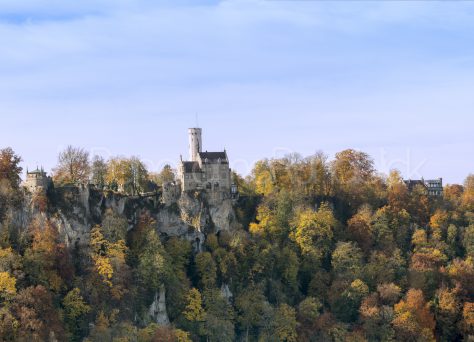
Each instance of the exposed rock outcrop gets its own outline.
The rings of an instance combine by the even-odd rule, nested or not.
[[[145,197],[137,196],[129,196],[119,193],[98,190],[92,187],[82,186],[81,187],[69,186],[52,189],[48,194],[48,207],[46,211],[39,211],[34,204],[30,195],[25,194],[25,205],[15,209],[10,209],[8,215],[8,224],[19,229],[26,229],[32,220],[39,215],[50,219],[57,227],[61,237],[66,245],[81,244],[87,244],[91,227],[97,224],[101,224],[106,211],[111,210],[127,219],[129,229],[133,229],[142,213],[148,212],[156,222],[156,230],[163,236],[176,236],[184,238],[193,243],[195,252],[199,252],[207,234],[212,234],[222,231],[234,231],[238,228],[231,199],[225,199],[220,202],[209,201],[204,191],[185,192],[176,197],[176,201],[169,201],[165,204],[162,200],[161,193],[152,194]]]
[[[223,283],[220,290],[222,295],[227,301],[229,303],[231,302],[233,295],[230,289],[228,284]]]
[[[156,292],[152,304],[150,305],[149,312],[150,318],[156,323],[163,325],[169,325],[170,323],[166,308],[166,293],[165,286],[161,284],[159,292]]]

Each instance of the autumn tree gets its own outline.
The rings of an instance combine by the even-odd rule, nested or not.
[[[356,279],[361,277],[362,269],[363,271],[362,255],[361,251],[359,247],[353,243],[349,242],[338,242],[334,251],[333,251],[331,261],[335,277],[340,279],[352,281]]]
[[[84,316],[89,313],[91,309],[89,305],[85,302],[82,296],[79,288],[74,288],[67,293],[62,302],[65,312],[65,321],[72,335],[72,339],[76,341],[79,340],[82,331],[85,330],[85,326],[87,322],[83,320]]]
[[[388,204],[392,210],[397,211],[403,210],[405,208],[409,198],[409,195],[407,187],[404,182],[399,171],[397,170],[391,170],[389,175],[387,179],[387,196]]]
[[[200,252],[195,258],[196,268],[197,274],[199,278],[201,287],[202,289],[214,287],[216,280],[216,265],[210,252]]]
[[[204,291],[203,299],[204,307],[206,312],[204,326],[204,332],[208,339],[212,341],[226,341],[230,342],[235,340],[235,330],[234,323],[235,313],[233,308],[229,301],[225,298],[220,290],[215,288],[209,288]]]
[[[107,166],[107,164],[103,157],[96,155],[92,158],[91,173],[92,174],[91,179],[92,183],[98,187],[99,189],[103,189],[106,184]]]
[[[331,167],[335,182],[337,191],[340,197],[344,200],[348,207],[352,212],[365,203],[369,203],[373,201],[377,188],[374,175],[375,173],[374,163],[371,157],[364,152],[348,149],[343,151],[336,153],[335,159],[332,163]]]
[[[173,289],[166,293],[167,304],[169,304],[167,307],[168,314],[171,320],[182,316],[182,311],[185,305],[185,298],[190,286],[190,281],[187,274],[191,261],[192,249],[191,243],[185,239],[182,239],[178,237],[172,237],[163,244],[166,251],[167,259],[166,276],[164,280],[167,289]]]
[[[447,212],[442,210],[438,210],[431,216],[430,220],[429,225],[432,231],[432,237],[436,242],[440,242],[445,241],[447,237],[447,233],[449,222],[449,216]]]
[[[125,191],[125,186],[129,182],[131,177],[130,170],[128,167],[126,158],[121,157],[113,157],[108,161],[107,172],[105,179],[107,184],[111,189],[116,190]]]
[[[375,248],[382,251],[389,252],[393,251],[396,247],[394,232],[390,224],[390,219],[387,212],[384,208],[380,208],[374,215],[372,224],[371,228],[372,240],[373,238]]]
[[[264,312],[266,299],[261,289],[255,286],[251,287],[243,290],[241,294],[236,298],[235,304],[238,316],[237,315],[237,320],[245,333],[245,340],[249,342],[250,329],[257,329],[261,324],[262,316]]]
[[[440,275],[439,271],[441,266],[446,265],[447,257],[439,247],[428,240],[427,233],[425,230],[420,229],[415,231],[412,238],[412,242],[414,246],[414,252],[411,257],[409,272],[411,287],[420,288],[426,293],[431,294],[436,290],[436,286]]]
[[[474,211],[474,174],[469,174],[469,176],[465,179],[464,184],[464,190],[462,198],[462,204],[464,208],[469,211]]]
[[[332,311],[333,311],[337,318],[344,322],[354,322],[357,320],[359,313],[359,308],[363,299],[369,294],[369,287],[360,279],[356,279],[347,286],[346,287],[347,281],[338,281],[333,284],[332,294],[330,299]]]
[[[53,177],[56,182],[61,183],[87,183],[89,179],[90,173],[89,153],[83,149],[69,145],[66,149],[59,154],[58,159],[58,164],[54,171]]]
[[[21,180],[20,175],[22,171],[22,167],[20,166],[20,162],[22,161],[21,157],[16,154],[10,147],[6,147],[8,148],[0,149],[0,179],[6,179],[10,185],[13,189],[17,189],[19,185]]]
[[[112,336],[111,325],[115,319],[114,314],[106,315],[102,309],[98,314],[95,321],[92,329],[89,334],[89,339],[94,342],[104,341],[108,341],[112,340]]]
[[[201,294],[198,289],[193,288],[189,290],[187,297],[187,304],[183,313],[184,317],[191,322],[203,322],[205,318],[205,312],[203,308],[202,298]]]
[[[275,333],[279,341],[292,342],[296,342],[298,337],[296,329],[297,327],[296,313],[295,309],[286,304],[281,304],[278,308],[275,313],[275,318],[274,325]]]
[[[329,163],[328,162],[328,158],[323,152],[319,152],[309,157],[304,160],[298,170],[300,178],[302,178],[302,183],[304,184],[305,194],[308,196],[315,196],[328,197],[332,194],[333,188],[333,182]]]
[[[109,160],[107,173],[105,178],[107,183],[113,188],[113,185],[116,184],[119,191],[123,191],[130,194],[137,194],[146,191],[148,182],[148,171],[144,163],[137,157],[126,158],[122,157],[114,157]]]
[[[264,160],[256,163],[252,172],[253,177],[255,186],[255,189],[258,194],[267,195],[271,194],[274,190],[275,184],[275,178],[273,174],[268,160]]]
[[[381,294],[378,293],[372,293],[363,300],[360,307],[360,317],[362,322],[362,326],[366,336],[369,341],[393,341],[395,333],[391,325],[391,322],[394,316],[392,305],[385,305],[381,299]]]
[[[150,179],[158,185],[162,185],[166,183],[175,181],[176,175],[175,177],[175,172],[169,164],[166,164],[159,173],[150,173]]]
[[[104,236],[104,238],[111,242],[116,242],[120,240],[126,240],[126,236],[129,225],[127,220],[125,216],[119,214],[115,211],[111,209],[107,209],[103,217],[101,226],[101,230]]]
[[[355,178],[359,178],[365,180],[371,177],[375,170],[373,165],[373,161],[368,154],[350,149],[336,153],[335,159],[333,164],[333,168],[335,175],[339,181],[343,184],[347,183]]]
[[[145,288],[154,292],[158,291],[160,287],[164,282],[167,264],[165,252],[160,240],[155,230],[150,230],[147,234],[147,242],[140,255],[137,269],[142,283]]]
[[[454,286],[459,287],[462,293],[467,294],[474,293],[474,260],[468,257],[464,260],[458,258],[453,260],[447,267],[442,269],[448,276]]]
[[[323,203],[317,211],[310,209],[304,209],[299,211],[296,215],[295,219],[292,221],[293,231],[290,237],[299,247],[303,255],[308,257],[316,262],[320,262],[330,251],[335,230],[339,224],[339,223],[334,216],[333,212],[327,203]]]
[[[143,162],[137,157],[134,156],[129,159],[129,163],[131,178],[130,182],[131,190],[131,194],[138,194],[147,190],[148,180],[148,172],[147,168]]]
[[[314,297],[309,296],[302,300],[299,304],[297,308],[297,317],[299,325],[298,324],[297,330],[300,340],[310,340],[314,337],[315,333],[315,327],[317,320],[320,316],[322,312],[323,306],[320,300]]]
[[[373,237],[371,223],[372,225],[372,216],[373,214],[371,208],[368,206],[362,206],[358,211],[352,218],[348,220],[348,231],[350,235],[351,239],[357,242],[360,247],[361,247],[365,254],[369,254],[373,243]]]
[[[474,258],[474,224],[470,224],[465,230],[463,235],[462,244],[465,250],[467,256]]]
[[[458,184],[449,184],[444,187],[443,192],[443,198],[447,207],[451,210],[455,210],[461,207],[462,200],[463,196],[464,188],[462,185]]]
[[[250,223],[249,230],[252,234],[261,236],[274,241],[280,241],[287,237],[289,228],[289,220],[292,212],[291,201],[285,191],[281,191],[271,203],[263,203],[258,206],[256,218],[257,222]]]
[[[0,300],[10,300],[14,298],[16,294],[16,279],[8,272],[0,272]]]
[[[0,309],[0,335],[4,341],[15,341],[19,328],[20,323],[7,306],[2,306]]]
[[[58,310],[54,307],[52,294],[47,289],[40,285],[33,287],[29,287],[20,291],[12,303],[11,310],[18,323],[18,330],[16,331],[15,340],[26,341],[44,341],[49,340],[52,335],[55,339],[62,340],[66,339],[64,329]]]
[[[11,148],[0,149],[0,222],[3,220],[8,207],[14,206],[17,207],[21,202],[21,196],[19,190],[19,185],[21,180],[20,175],[22,169],[19,165],[22,159],[17,155],[14,152]]]
[[[37,219],[30,224],[30,230],[32,241],[31,246],[26,249],[24,257],[25,270],[27,275],[33,283],[40,284],[47,288],[56,291],[60,290],[65,286],[65,281],[71,280],[73,271],[69,256],[64,244],[60,243],[58,229],[48,220]]]
[[[430,214],[430,204],[429,199],[426,188],[422,185],[418,184],[413,189],[410,194],[409,201],[407,207],[409,213],[415,222],[417,224],[422,227],[426,226],[429,222]]]
[[[391,253],[374,250],[371,254],[368,261],[365,265],[364,270],[364,279],[368,285],[374,288],[381,284],[389,282],[396,282],[399,284],[405,284],[407,281],[407,263],[400,250],[396,249]]]
[[[395,316],[392,322],[398,339],[405,341],[434,341],[434,333],[435,323],[434,318],[424,298],[423,293],[421,290],[410,289],[407,293],[406,298],[395,305]]]
[[[462,321],[460,324],[460,329],[461,327],[463,333],[466,340],[472,339],[474,335],[474,303],[472,302],[465,302],[463,307],[462,314]]]
[[[106,239],[100,226],[95,226],[91,231],[89,244],[90,252],[90,256],[93,262],[94,272],[101,281],[97,285],[105,285],[104,290],[108,289],[112,299],[120,301],[128,290],[129,268],[125,260],[128,249],[124,240],[110,241]],[[94,290],[100,290],[99,287]]]
[[[458,321],[461,315],[461,304],[458,297],[458,289],[441,288],[437,290],[435,297],[435,310],[437,327],[439,331],[442,340],[451,341],[458,339],[459,337],[457,326]]]

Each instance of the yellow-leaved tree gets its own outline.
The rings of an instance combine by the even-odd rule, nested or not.
[[[183,313],[184,317],[188,320],[192,322],[201,322],[205,320],[205,312],[202,306],[202,298],[201,294],[198,289],[192,288],[188,293],[186,298],[187,304]]]
[[[319,263],[319,261],[330,252],[334,231],[339,224],[333,214],[332,210],[327,203],[323,203],[317,211],[315,211],[309,208],[301,210],[297,213],[295,219],[292,221],[293,231],[290,236],[291,239],[296,242],[300,249],[302,254]]]
[[[397,339],[405,341],[435,341],[434,333],[435,323],[433,315],[430,311],[429,307],[424,298],[422,290],[411,289],[407,292],[406,299],[402,300],[394,306],[395,317],[392,323],[396,333]]]
[[[112,288],[113,284],[112,281],[115,271],[119,270],[126,265],[125,258],[127,248],[124,240],[120,239],[115,242],[108,241],[103,234],[100,226],[95,226],[91,231],[89,244],[91,252],[91,257],[94,263],[96,271],[106,285]],[[121,293],[114,293],[120,297]]]
[[[0,297],[4,300],[11,300],[16,294],[16,279],[8,272],[0,272]]]

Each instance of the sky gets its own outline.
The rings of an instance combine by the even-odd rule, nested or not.
[[[11,146],[23,159],[22,167],[43,166],[48,172],[56,165],[58,153],[69,144],[106,157],[136,155],[143,159],[153,172],[167,163],[176,164],[180,156],[188,157],[187,127],[203,127],[203,150],[227,150],[232,168],[244,175],[250,173],[254,162],[264,158],[278,158],[295,151],[306,157],[321,150],[331,158],[342,149],[351,148],[369,153],[381,173],[397,168],[406,179],[443,177],[444,183],[461,183],[474,169],[474,1],[358,1],[238,0],[232,1],[160,0],[0,0],[0,148]]]

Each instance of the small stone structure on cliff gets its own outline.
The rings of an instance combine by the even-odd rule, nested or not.
[[[39,191],[46,191],[49,186],[50,186],[52,182],[51,177],[47,176],[46,172],[42,169],[37,168],[36,170],[30,171],[27,170],[26,174],[26,178],[22,185],[32,193]]]

